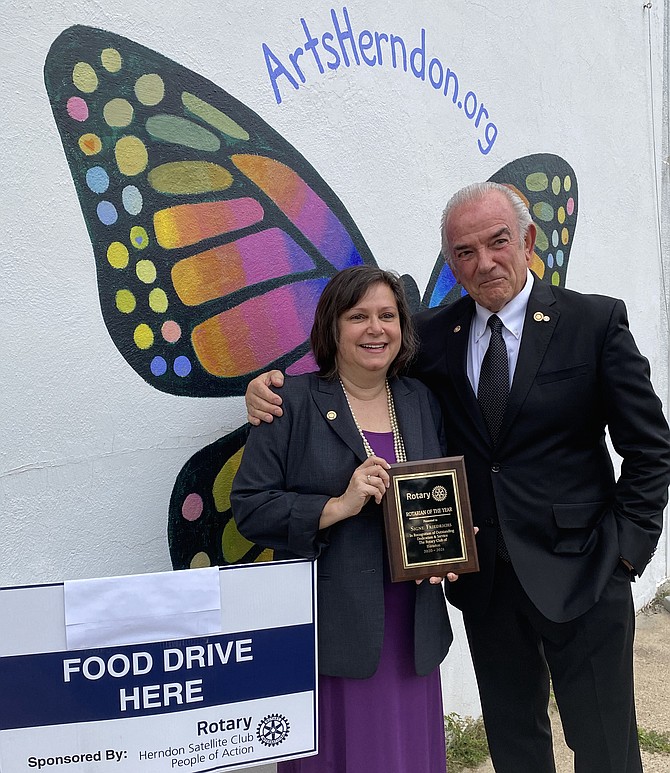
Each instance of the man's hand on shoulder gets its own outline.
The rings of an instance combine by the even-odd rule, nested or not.
[[[281,388],[284,382],[284,376],[280,370],[274,370],[262,374],[253,379],[248,385],[245,395],[245,400],[247,411],[247,420],[254,426],[258,426],[262,422],[271,423],[275,417],[280,417],[284,414],[280,407],[282,400],[270,387]]]

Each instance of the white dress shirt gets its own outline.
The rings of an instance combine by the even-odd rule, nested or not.
[[[522,290],[497,313],[503,324],[502,333],[507,350],[510,382],[511,387],[518,357],[524,322],[527,307],[534,280],[533,274],[527,268],[527,280]],[[471,325],[468,345],[467,364],[467,376],[476,395],[477,393],[482,361],[488,348],[491,332],[487,323],[492,312],[476,303],[476,311]]]

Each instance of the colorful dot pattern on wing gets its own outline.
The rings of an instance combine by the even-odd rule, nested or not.
[[[298,372],[314,368],[307,344],[315,306],[323,286],[337,270],[373,259],[345,209],[302,156],[254,113],[221,89],[159,54],[108,32],[75,26],[56,39],[47,59],[45,80],[95,252],[101,305],[107,327],[120,352],[139,374],[157,388],[174,394],[203,395],[241,394],[249,376],[273,366]]]
[[[554,174],[550,177],[546,172],[535,171],[526,175],[523,185],[515,189],[528,205],[537,228],[536,250],[531,267],[540,279],[547,279],[555,286],[564,286],[567,268],[567,258],[576,222],[576,188],[571,171],[562,175]]]

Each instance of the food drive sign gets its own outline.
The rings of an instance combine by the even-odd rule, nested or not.
[[[182,682],[165,682],[165,675],[175,672],[198,673],[198,669],[226,666],[230,663],[252,662],[254,658],[252,650],[253,638],[209,641],[205,644],[199,644],[182,647],[170,647],[163,650],[160,664],[155,664],[155,654],[148,650],[125,652],[116,652],[108,656],[93,654],[85,658],[79,657],[63,659],[63,680],[65,684],[77,679],[77,674],[89,681],[96,682],[104,678],[123,679],[128,676],[141,677],[162,669],[159,683],[119,687],[119,708],[121,712],[138,711],[203,702],[203,678],[189,679]]]
[[[226,567],[221,573],[239,573],[233,584],[237,598],[223,598],[223,619],[229,618],[235,630],[205,637],[66,651],[33,652],[0,657],[0,771],[115,771],[133,773],[185,770],[201,772],[240,768],[255,762],[266,762],[308,755],[316,751],[316,682],[313,563],[299,561],[246,567]],[[260,622],[263,617],[279,623],[282,604],[284,598],[284,624],[239,630],[240,623]],[[1,603],[4,592],[13,591],[12,605],[21,604],[20,592],[40,589],[0,589],[0,615],[8,608]],[[0,623],[4,629],[12,623],[6,619]],[[55,586],[45,586],[52,594]],[[241,604],[240,616],[234,611]]]

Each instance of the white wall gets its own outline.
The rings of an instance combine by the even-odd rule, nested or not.
[[[75,0],[5,5],[0,22],[2,52],[0,154],[3,159],[0,312],[2,355],[0,362],[0,502],[4,535],[0,544],[0,586],[170,569],[165,520],[172,486],[181,467],[198,449],[244,422],[242,398],[202,399],[175,397],[155,390],[132,371],[113,344],[100,314],[92,250],[43,83],[42,67],[51,43],[63,29],[77,22],[122,34],[204,75],[249,105],[306,157],[342,199],[381,265],[412,273],[423,290],[439,250],[438,223],[441,208],[453,190],[475,179],[486,179],[515,158],[538,152],[558,153],[574,167],[579,187],[580,211],[566,284],[573,289],[622,296],[628,305],[632,330],[652,366],[655,384],[665,402],[668,396],[668,296],[663,294],[661,243],[668,244],[667,223],[660,224],[661,181],[654,170],[663,168],[667,204],[666,127],[663,123],[663,9],[624,2],[549,2],[501,4],[493,0],[475,3],[417,1],[411,4],[352,0],[346,5],[354,28],[398,34],[413,48],[425,28],[429,56],[438,56],[485,104],[500,133],[487,156],[480,152],[472,122],[425,82],[391,67],[354,66],[323,74],[305,64],[306,82],[298,91],[282,86],[282,104],[276,102],[261,49],[264,42],[283,60],[305,40],[299,18],[304,17],[314,35],[332,28],[331,7],[342,17],[342,6],[321,0],[266,2],[118,2],[108,6]],[[467,672],[467,649],[461,635],[445,665],[445,709],[477,713],[477,698]],[[634,588],[638,607],[647,601],[668,573],[668,542],[662,539],[654,562]]]

